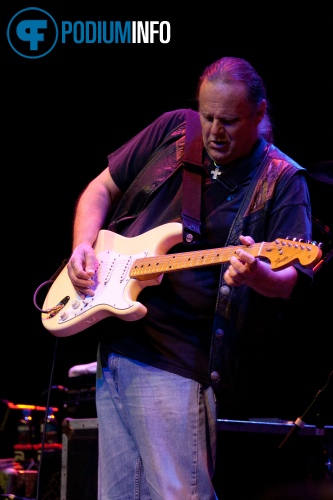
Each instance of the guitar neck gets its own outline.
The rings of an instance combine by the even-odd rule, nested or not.
[[[253,256],[267,259],[270,263],[272,270],[283,269],[298,261],[303,267],[311,268],[320,258],[322,253],[320,248],[314,243],[307,243],[286,239],[277,239],[271,242],[266,242],[254,243],[248,246],[243,245],[237,246],[233,246],[174,254],[166,254],[149,257],[137,258],[132,265],[129,275],[132,278],[142,281],[156,278],[162,274],[188,269],[227,263],[234,254],[235,256],[238,249],[242,249]]]
[[[262,254],[265,243],[256,243],[250,246],[236,246],[211,249],[200,251],[194,251],[175,254],[170,254],[147,257],[136,259],[131,268],[130,273],[130,277],[142,280],[154,279],[161,274],[184,270],[192,268],[204,267],[213,265],[222,264],[228,262],[231,256],[235,255],[238,249],[243,249],[256,257]]]

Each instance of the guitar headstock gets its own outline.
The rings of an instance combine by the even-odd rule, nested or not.
[[[264,243],[264,248],[260,255],[260,256],[269,258],[272,270],[282,269],[298,262],[304,267],[311,268],[319,261],[322,255],[321,244],[314,242],[292,239],[288,238],[284,239],[278,238],[272,242],[268,243]]]

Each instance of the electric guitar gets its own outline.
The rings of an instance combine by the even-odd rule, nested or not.
[[[170,248],[182,241],[182,224],[176,222],[165,224],[132,238],[127,238],[107,230],[100,230],[94,247],[99,263],[95,276],[94,296],[82,299],[75,290],[68,276],[67,267],[64,267],[55,279],[47,293],[42,310],[42,323],[47,330],[57,337],[67,337],[86,329],[101,320],[109,316],[115,316],[127,321],[134,321],[143,317],[147,312],[146,307],[136,300],[140,292],[146,287],[160,284],[164,274],[194,268],[227,263],[236,250],[242,248],[253,256],[269,260],[272,270],[283,269],[298,261],[303,267],[311,267],[320,259],[322,252],[315,243],[304,243],[286,239],[277,239],[269,243],[265,242],[255,243],[249,246],[234,246],[172,254],[167,254]]]

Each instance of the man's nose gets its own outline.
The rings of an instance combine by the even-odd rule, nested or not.
[[[215,119],[214,119],[212,123],[211,129],[211,133],[214,135],[223,135],[225,131],[223,125],[219,120]]]

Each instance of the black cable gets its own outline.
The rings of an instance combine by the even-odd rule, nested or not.
[[[52,284],[56,279],[67,264],[69,259],[64,259],[59,267],[49,280],[47,280],[39,285],[35,291],[33,297],[33,301],[34,305],[39,311],[43,313],[47,313],[47,314],[54,311],[57,307],[57,305],[53,308],[46,310],[44,310],[38,306],[37,301],[37,296],[39,292],[42,288],[48,284]],[[62,308],[61,306],[60,309]]]
[[[52,387],[52,383],[54,371],[56,355],[58,343],[58,338],[55,338],[55,343],[53,359],[51,369],[49,387],[47,393],[47,399],[45,413],[43,429],[41,441],[41,451],[40,455],[39,468],[37,476],[36,493],[36,499],[34,500],[39,500],[40,488],[40,479],[42,471],[42,463],[44,452],[46,433],[49,414],[50,404],[50,396]]]

